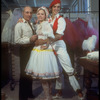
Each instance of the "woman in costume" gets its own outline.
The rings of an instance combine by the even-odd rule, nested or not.
[[[42,100],[52,100],[51,93],[50,94],[51,90],[51,80],[54,79],[58,78],[59,76],[59,71],[56,59],[56,57],[53,52],[52,48],[50,44],[50,40],[53,38],[55,38],[53,32],[53,31],[50,25],[47,20],[48,16],[48,11],[46,7],[40,7],[39,9],[38,7],[37,14],[38,24],[35,26],[37,27],[36,30],[36,34],[38,35],[38,39],[49,39],[49,41],[45,44],[37,46],[34,46],[31,52],[30,57],[25,70],[26,72],[26,74],[30,75],[34,78],[36,79],[40,79],[41,80],[43,89],[45,94],[45,98]]]

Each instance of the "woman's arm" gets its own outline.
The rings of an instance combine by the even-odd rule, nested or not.
[[[43,39],[39,39],[35,41],[35,46],[46,44],[48,40],[48,38],[44,40]]]
[[[35,46],[46,44],[47,44],[48,40],[48,38],[44,40],[43,39],[39,39],[35,41]],[[52,43],[53,43],[60,39],[62,36],[61,34],[57,34],[56,33],[55,38],[49,38],[51,44]]]
[[[46,41],[46,46],[42,45],[41,48],[43,50],[47,49],[49,46],[50,42],[50,38],[49,37]]]

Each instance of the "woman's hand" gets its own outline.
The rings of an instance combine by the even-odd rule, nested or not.
[[[23,22],[22,18],[18,18],[20,19],[16,22],[18,23],[22,23]]]
[[[49,44],[45,45],[47,46],[43,46],[42,44],[41,49],[42,50],[44,50],[48,48],[49,46]]]

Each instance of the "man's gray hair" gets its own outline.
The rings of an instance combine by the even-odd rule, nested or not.
[[[32,7],[28,5],[22,8],[22,12],[24,12],[25,8],[28,7],[32,9]]]

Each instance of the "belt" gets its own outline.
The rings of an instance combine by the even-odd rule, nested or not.
[[[42,50],[38,49],[31,49],[34,51],[41,52],[46,51],[53,52],[53,50],[51,49]]]

